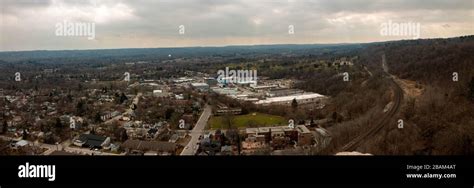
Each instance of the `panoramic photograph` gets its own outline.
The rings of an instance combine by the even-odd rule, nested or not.
[[[317,157],[378,156],[473,156],[474,150],[474,2],[470,0],[398,0],[394,1],[358,0],[354,1],[332,0],[134,0],[0,0],[0,156],[86,156],[90,159],[106,156],[154,156],[153,160],[175,156],[181,160],[203,156],[265,156],[273,159],[279,156]],[[27,171],[35,168],[26,162],[12,173],[17,178],[34,177]],[[455,164],[432,164],[424,169],[456,169]],[[404,164],[403,170],[417,169],[421,163]],[[444,174],[442,178],[456,178],[456,174]],[[46,181],[56,181],[52,175]]]

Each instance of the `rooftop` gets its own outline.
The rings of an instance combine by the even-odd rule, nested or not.
[[[192,83],[190,84],[194,87],[208,87],[209,85],[205,83]]]
[[[303,133],[310,133],[310,131],[306,126],[302,125],[297,125],[296,128],[298,131],[298,132]]]
[[[93,147],[101,147],[102,143],[104,143],[104,142],[107,138],[105,137],[92,134],[83,134],[79,136],[78,140],[82,142],[86,145]]]
[[[257,101],[256,104],[263,104],[277,102],[291,101],[294,99],[298,100],[302,100],[316,98],[321,98],[326,96],[316,93],[304,93],[306,94],[295,95],[278,97],[274,97],[268,98],[264,100]]]

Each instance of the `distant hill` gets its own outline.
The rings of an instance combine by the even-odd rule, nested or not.
[[[233,56],[259,54],[279,54],[283,53],[304,54],[319,52],[324,48],[338,49],[336,50],[347,49],[360,48],[361,44],[306,44],[302,45],[290,44],[283,44],[281,45],[263,45],[241,46],[211,47],[194,47],[172,48],[141,48],[119,49],[80,50],[42,51],[29,51],[7,52],[0,52],[0,60],[6,62],[25,61],[23,60],[33,61],[61,59],[76,59],[107,58],[112,58],[116,59],[125,58],[132,58],[138,60],[167,59],[170,53],[173,57],[183,57],[187,58],[199,56]]]

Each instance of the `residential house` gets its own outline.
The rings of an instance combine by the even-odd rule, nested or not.
[[[81,134],[78,138],[73,141],[74,145],[81,147],[85,147],[96,148],[100,149],[109,145],[110,143],[110,139],[109,137],[105,137],[92,134]]]

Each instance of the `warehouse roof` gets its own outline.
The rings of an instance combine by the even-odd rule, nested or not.
[[[326,96],[316,93],[303,93],[305,94],[286,96],[278,97],[274,97],[268,98],[264,100],[257,101],[256,104],[262,104],[278,102],[292,101],[294,99],[298,100],[302,100],[316,98],[321,98]]]

